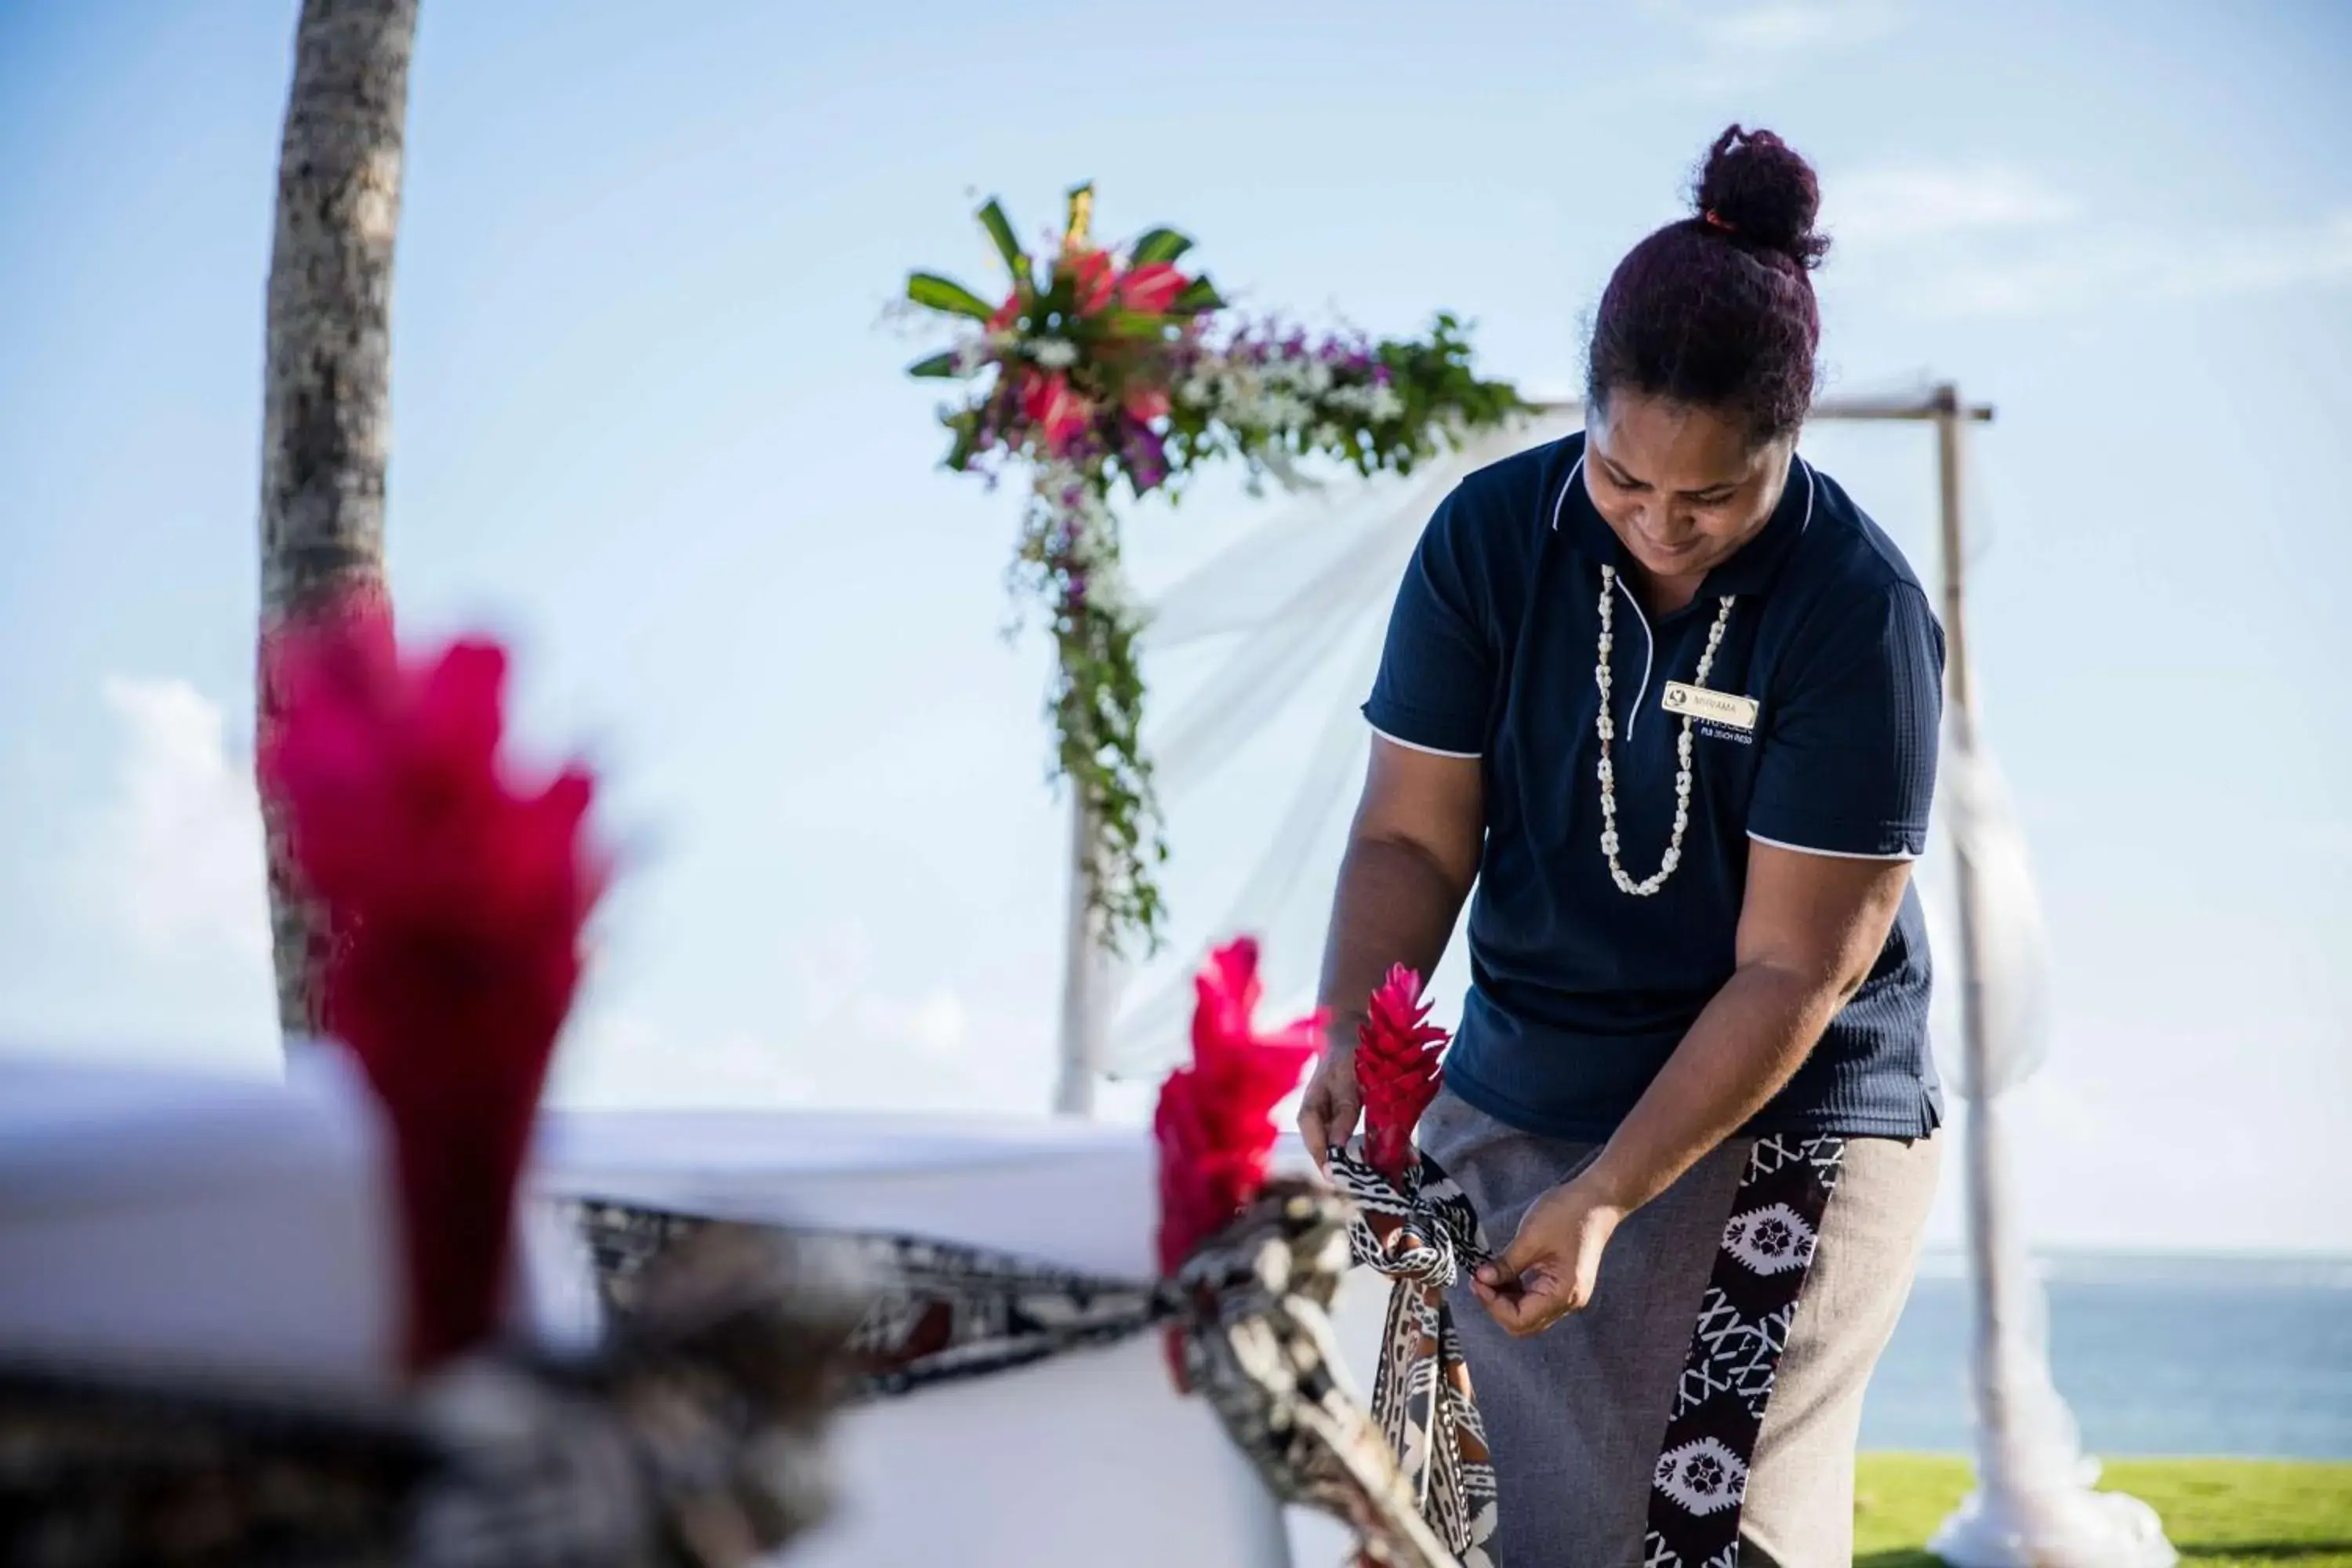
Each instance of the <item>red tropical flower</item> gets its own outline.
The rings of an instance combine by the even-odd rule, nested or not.
[[[334,943],[322,973],[325,1024],[356,1056],[390,1121],[399,1185],[408,1285],[407,1361],[419,1371],[480,1343],[494,1331],[506,1279],[514,1194],[549,1061],[581,971],[580,931],[604,884],[604,865],[582,842],[593,781],[575,767],[537,790],[516,789],[502,768],[504,650],[490,641],[460,641],[426,665],[403,665],[381,609],[348,608],[278,638],[267,651],[268,678],[285,703],[260,754],[262,783],[285,819],[306,889],[323,904]]]
[[[1073,276],[1075,307],[1080,315],[1092,315],[1108,306],[1113,300],[1118,281],[1115,262],[1108,253],[1100,249],[1087,249],[1076,253],[1065,260]]]
[[[1430,1006],[1421,1002],[1422,983],[1418,973],[1402,964],[1392,967],[1384,984],[1370,994],[1366,1020],[1359,1026],[1355,1070],[1365,1110],[1367,1160],[1395,1183],[1402,1183],[1412,1155],[1414,1130],[1439,1087],[1441,1054],[1448,1038],[1447,1031],[1426,1023]]]
[[[1297,1083],[1301,1071],[1317,1052],[1324,1020],[1318,1012],[1270,1034],[1259,1034],[1253,1015],[1261,994],[1256,942],[1245,936],[1215,952],[1196,980],[1192,1066],[1172,1071],[1163,1085],[1155,1121],[1161,1202],[1158,1250],[1163,1273],[1172,1273],[1199,1245],[1232,1221],[1263,1187],[1276,1133],[1270,1111]]]
[[[1043,433],[1048,450],[1059,456],[1092,427],[1093,409],[1084,397],[1073,390],[1066,376],[1057,371],[1049,374],[1027,376],[1022,390],[1022,410],[1024,416]]]
[[[1128,310],[1148,314],[1165,313],[1192,281],[1171,263],[1155,262],[1131,268],[1118,279],[1116,290],[1118,302]]]

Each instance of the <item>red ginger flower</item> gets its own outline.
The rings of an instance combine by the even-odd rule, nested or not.
[[[1045,375],[1028,374],[1021,392],[1023,416],[1043,432],[1049,452],[1058,456],[1068,449],[1091,428],[1094,411],[1087,400],[1071,387],[1068,378],[1059,371]]]
[[[1426,1022],[1431,1006],[1419,1001],[1423,985],[1418,973],[1401,964],[1392,967],[1384,984],[1370,994],[1366,1020],[1360,1026],[1355,1067],[1366,1118],[1367,1161],[1395,1183],[1402,1184],[1412,1155],[1414,1129],[1439,1088],[1441,1058],[1448,1032]]]
[[[1193,1065],[1172,1072],[1163,1085],[1154,1126],[1159,1150],[1161,1216],[1158,1238],[1161,1272],[1172,1275],[1199,1245],[1230,1223],[1264,1185],[1276,1132],[1270,1112],[1296,1086],[1303,1068],[1317,1052],[1324,1021],[1319,1011],[1269,1035],[1257,1034],[1253,1014],[1261,995],[1257,942],[1245,936],[1215,952],[1196,980],[1197,1001],[1192,1027]]]
[[[1128,310],[1152,316],[1167,311],[1192,281],[1169,262],[1153,262],[1134,268],[1118,278],[1116,288],[1118,303]]]
[[[283,814],[307,891],[323,904],[335,942],[322,975],[325,1026],[356,1056],[390,1122],[400,1192],[408,1289],[407,1363],[420,1371],[478,1345],[493,1332],[507,1277],[513,1200],[548,1063],[580,973],[580,931],[603,885],[603,864],[581,841],[593,781],[575,767],[534,794],[515,789],[499,765],[506,653],[492,642],[459,641],[428,665],[402,665],[381,608],[346,606],[319,624],[289,632],[267,650],[267,678],[285,700],[279,723],[263,741],[262,783]]]
[[[1064,262],[1071,274],[1076,309],[1082,315],[1093,315],[1113,302],[1118,278],[1114,258],[1100,248],[1087,248],[1076,253]]]

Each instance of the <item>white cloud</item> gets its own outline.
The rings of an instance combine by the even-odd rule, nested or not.
[[[570,1103],[612,1107],[813,1107],[1033,1113],[1045,1110],[1052,1084],[1052,1043],[1033,1032],[993,1021],[983,1031],[954,988],[891,975],[868,942],[853,930],[836,930],[782,959],[774,985],[760,994],[772,1008],[758,1021],[696,1031],[639,1005],[589,1010],[565,1050],[558,1097]]]
[[[2191,1094],[2121,1082],[2109,1063],[2079,1059],[2079,1042],[2063,1039],[2052,1065],[2005,1097],[2000,1151],[2021,1226],[2036,1247],[2162,1250],[2185,1247],[2255,1251],[2344,1253],[2352,1244],[2352,1224],[2338,1207],[2299,1203],[2294,1195],[2327,1183],[2326,1111],[2243,1112],[2227,1103],[2227,1089]],[[1938,1245],[1964,1238],[1967,1103],[1952,1094],[1943,1172],[1928,1235]],[[2196,1151],[2193,1160],[2176,1157],[2183,1148]]]
[[[791,988],[799,999],[799,1033],[809,1038],[857,1042],[867,1047],[937,1059],[955,1057],[966,1044],[968,1022],[961,1000],[951,991],[935,987],[909,996],[883,981],[870,942],[858,931],[847,930],[831,932],[810,952],[787,956]]]
[[[2027,315],[2109,300],[2184,300],[2352,284],[2352,212],[2339,212],[2315,223],[2201,235],[2128,235],[2012,266],[1977,270],[1952,297],[1952,305],[1992,315]]]
[[[223,710],[185,681],[108,678],[102,699],[120,726],[121,746],[107,795],[84,823],[74,873],[79,894],[100,917],[147,957],[226,958],[245,966],[266,965],[268,943],[261,824],[247,757],[228,745]]]
[[[1777,3],[1716,8],[1685,8],[1688,25],[1705,45],[1717,52],[1775,58],[1829,45],[1855,42],[1883,35],[1897,21],[1896,7],[1881,0],[1780,0]]]
[[[1901,167],[1862,171],[1826,182],[1824,224],[1840,242],[1868,244],[1915,241],[1964,232],[2041,227],[2072,219],[2079,209],[2072,199],[2023,172],[1990,165],[1959,168]]]
[[[1703,97],[1748,90],[1775,79],[1790,65],[1805,55],[1848,48],[1882,37],[1900,26],[1906,6],[1898,0],[1764,0],[1760,3],[1711,4],[1699,0],[1650,0],[1648,13],[1679,35],[1676,64],[1665,70],[1662,86]]]
[[[1859,171],[1826,181],[1824,223],[1843,247],[1841,274],[1853,286],[1889,294],[1920,314],[1963,317],[2033,317],[2115,306],[2173,303],[2303,289],[2352,287],[2352,209],[2300,223],[2221,229],[2154,231],[2095,222],[2078,200],[2030,173],[1995,164],[1945,167],[1913,165]]]
[[[2352,287],[2352,212],[2342,212],[2310,224],[2247,230],[2085,236],[2018,258],[1953,268],[1928,281],[1921,303],[1940,314],[2027,317],[2117,303],[2166,303],[2281,291],[2301,288]]]

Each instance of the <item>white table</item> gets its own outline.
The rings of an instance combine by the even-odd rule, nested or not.
[[[1281,1512],[1202,1401],[1175,1394],[1154,1334],[1108,1348],[1076,1352],[1034,1366],[930,1387],[847,1411],[835,1427],[834,1448],[845,1484],[836,1520],[789,1554],[793,1565],[988,1563],[1136,1568],[1270,1567],[1289,1561]],[[1087,1272],[1150,1279],[1156,1208],[1151,1143],[1140,1131],[1066,1122],[982,1121],[832,1113],[602,1112],[551,1116],[543,1131],[537,1182],[546,1196],[607,1197],[699,1214],[950,1238]]]
[[[177,1373],[227,1373],[379,1390],[396,1386],[398,1250],[375,1111],[355,1078],[324,1052],[284,1085],[0,1057],[0,1352]],[[1156,1334],[1016,1370],[925,1389],[845,1412],[835,1429],[843,1499],[835,1521],[788,1554],[793,1565],[999,1563],[1031,1568],[1186,1568],[1338,1563],[1346,1540],[1335,1525],[1284,1516],[1202,1402],[1170,1387]],[[1157,1205],[1148,1133],[1086,1123],[852,1114],[712,1112],[558,1112],[544,1119],[530,1182],[537,1197],[598,1196],[729,1217],[934,1236],[1107,1276],[1149,1278]],[[531,1290],[518,1306],[558,1335],[593,1327],[583,1256],[533,1203],[524,1212]],[[1349,1293],[1342,1328],[1359,1368],[1376,1331],[1381,1291],[1369,1280]]]

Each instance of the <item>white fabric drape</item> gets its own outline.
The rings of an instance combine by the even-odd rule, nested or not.
[[[1367,763],[1370,734],[1357,709],[1370,689],[1397,584],[1431,514],[1463,477],[1507,455],[1579,429],[1580,415],[1538,416],[1484,435],[1407,477],[1349,482],[1307,493],[1155,599],[1143,646],[1156,690],[1162,668],[1180,660],[1214,660],[1146,728],[1181,882],[1187,847],[1215,842],[1228,815],[1255,847],[1237,879],[1176,908],[1177,940],[1141,968],[1111,967],[1108,1037],[1100,1058],[1116,1078],[1153,1079],[1185,1055],[1192,976],[1210,946],[1239,931],[1261,937],[1268,1015],[1311,1006],[1331,887],[1344,844],[1344,824]],[[1221,816],[1212,796],[1223,775],[1244,769],[1252,744],[1269,735],[1290,743],[1240,786],[1247,808]],[[1441,1003],[1464,984],[1457,952],[1433,986]]]
[[[1968,1166],[1977,1297],[1970,1372],[1979,1486],[1929,1543],[1931,1551],[1957,1568],[2168,1568],[2178,1560],[2153,1510],[2135,1497],[2094,1489],[2099,1463],[2084,1453],[2074,1418],[2053,1381],[2047,1343],[2047,1295],[2019,1221],[2008,1142],[2016,1091],[2046,1059],[2051,963],[2021,826],[1999,766],[1985,749],[1948,732],[1939,772],[1938,805],[1944,840],[1928,908],[1946,909],[1958,875],[1970,875],[1977,906],[1976,984],[1985,1046],[1984,1083],[1973,1082],[1963,1067],[1955,1085],[1969,1101]],[[1948,997],[1959,992],[1958,942],[1936,942]],[[1946,1062],[1962,1063],[1955,1005],[1944,1014],[1953,1026],[1938,1032]],[[1939,923],[1950,934],[1958,922],[1948,916]]]

